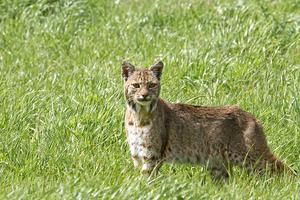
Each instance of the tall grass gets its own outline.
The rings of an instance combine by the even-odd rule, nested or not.
[[[161,96],[168,101],[210,106],[238,104],[261,120],[270,146],[276,156],[296,170],[300,172],[300,112],[299,108],[300,64],[300,4],[299,0],[263,1],[166,1],[108,1],[84,0],[72,1],[37,0],[1,0],[0,6],[0,199],[204,199],[300,199],[298,178],[248,174],[237,167],[227,183],[217,184],[212,181],[204,166],[164,165],[158,176],[148,180],[134,170],[125,136],[123,122],[125,106],[123,97],[120,65],[123,60],[128,60],[138,67],[149,67],[155,60],[162,59],[165,64],[163,75]]]

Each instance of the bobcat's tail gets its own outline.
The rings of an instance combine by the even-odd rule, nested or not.
[[[268,159],[268,163],[271,167],[271,170],[273,173],[283,175],[285,173],[295,176],[296,176],[297,172],[290,168],[285,164],[278,159],[277,159],[273,154],[272,157]]]

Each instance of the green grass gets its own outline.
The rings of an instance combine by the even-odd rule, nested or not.
[[[294,169],[300,172],[300,79],[300,4],[299,0],[261,1],[244,0],[212,1],[126,1],[95,0],[69,1],[41,0],[0,0],[0,199],[208,199],[300,199],[300,188],[299,175],[295,178],[288,176],[280,178],[268,175],[247,174],[237,167],[227,183],[215,184],[203,166],[164,165],[157,177],[148,180],[134,170],[125,136],[123,122],[125,107],[122,90],[121,67],[122,60],[127,60],[139,67],[149,67],[155,60],[162,59],[165,64],[163,75],[161,96],[167,101],[211,106],[237,104],[254,115],[262,121],[268,142],[275,155]]]

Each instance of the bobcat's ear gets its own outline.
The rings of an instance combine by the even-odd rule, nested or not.
[[[163,62],[161,61],[156,62],[154,65],[153,64],[150,68],[150,69],[157,78],[159,81],[161,78],[163,67]]]
[[[128,77],[129,77],[134,73],[135,69],[135,67],[130,63],[126,61],[123,61],[122,66],[122,76],[125,81],[129,80],[128,79]]]

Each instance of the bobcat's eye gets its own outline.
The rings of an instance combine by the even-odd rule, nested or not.
[[[157,84],[153,83],[148,83],[148,88],[152,88],[156,87]]]
[[[140,84],[136,83],[132,84],[134,88],[140,88]]]

